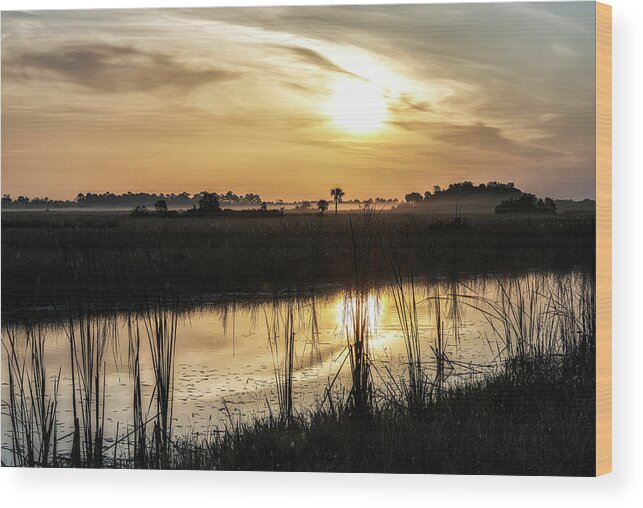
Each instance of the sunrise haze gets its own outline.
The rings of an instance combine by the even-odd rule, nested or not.
[[[326,195],[332,186],[341,185],[349,199],[376,196],[396,197],[457,181],[514,181],[521,189],[558,198],[595,198],[594,40],[595,12],[594,2],[443,5],[10,12],[2,13],[2,193],[68,199],[80,192],[127,191],[170,192],[210,190],[260,193],[264,199],[308,199]]]

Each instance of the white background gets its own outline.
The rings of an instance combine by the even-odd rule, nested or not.
[[[378,506],[393,507],[415,502],[416,506],[524,507],[577,506],[643,506],[643,381],[643,338],[640,332],[643,310],[640,306],[643,285],[641,244],[643,193],[643,133],[642,122],[643,66],[643,2],[639,0],[610,0],[613,7],[613,56],[614,74],[613,148],[613,210],[614,252],[613,304],[614,394],[613,473],[600,478],[558,478],[370,475],[197,472],[28,470],[0,468],[0,506],[83,507],[122,506],[240,506],[321,506],[325,508],[348,505],[363,507]],[[276,2],[256,0],[166,0],[20,1],[0,0],[2,9],[247,5],[270,5]],[[280,4],[414,3],[394,1],[293,1],[283,0]]]

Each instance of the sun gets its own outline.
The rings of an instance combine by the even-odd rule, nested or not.
[[[388,115],[387,101],[383,90],[374,84],[357,78],[348,77],[338,79],[334,81],[330,98],[325,108],[326,113],[337,128],[350,133],[359,134],[370,134],[383,128]]]

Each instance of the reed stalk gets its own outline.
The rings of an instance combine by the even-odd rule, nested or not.
[[[20,339],[16,334],[16,330],[6,326],[2,343],[6,355],[9,395],[9,399],[6,404],[11,425],[12,459],[14,466],[43,467],[58,466],[57,439],[57,413],[60,372],[51,380],[47,376],[46,337],[42,327],[25,324]],[[21,338],[24,342],[22,346],[18,345]]]
[[[294,303],[292,298],[288,298],[283,308],[277,300],[273,301],[271,317],[265,316],[268,339],[273,360],[273,367],[280,415],[280,419],[287,424],[291,422],[293,415],[293,378],[295,354],[295,330]]]

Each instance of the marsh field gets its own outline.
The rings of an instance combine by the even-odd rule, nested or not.
[[[594,475],[595,216],[591,213],[561,213],[550,215],[432,215],[374,210],[319,214],[288,211],[282,216],[259,218],[212,217],[132,218],[121,212],[3,212],[2,217],[2,464],[6,466],[152,468],[420,473]]]

